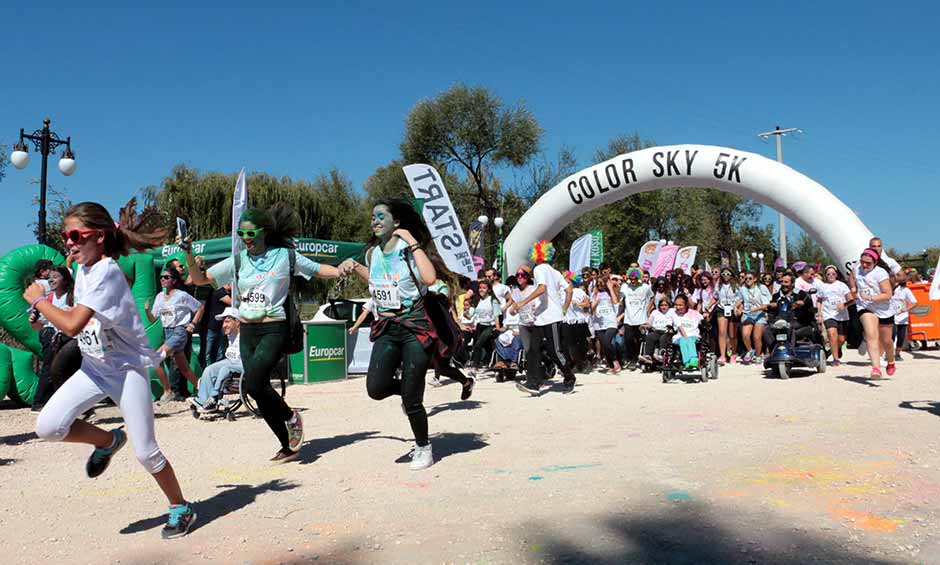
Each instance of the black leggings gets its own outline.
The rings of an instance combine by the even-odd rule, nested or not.
[[[488,365],[492,355],[494,336],[494,327],[489,325],[478,324],[474,335],[473,358],[473,367],[480,368]]]
[[[625,352],[624,357],[627,362],[636,362],[639,354],[639,348],[641,336],[640,326],[624,325],[623,327],[624,347]]]
[[[428,444],[428,424],[426,411],[423,405],[426,373],[432,357],[412,332],[397,322],[388,322],[384,331],[373,344],[366,384],[369,397],[375,400],[382,400],[394,395],[400,396],[417,445],[424,446]],[[397,380],[393,377],[400,366],[402,370],[401,380]]]
[[[281,396],[277,394],[271,384],[271,378],[284,354],[288,336],[288,325],[285,321],[268,323],[242,323],[240,329],[240,351],[244,370],[243,379],[245,390],[255,401],[262,416],[281,444],[282,449],[289,449],[289,438],[286,424],[293,416],[293,412]]]
[[[610,328],[608,329],[596,330],[595,334],[600,341],[603,355],[607,364],[610,368],[613,368],[614,361],[617,360],[617,357],[613,341],[618,332],[617,328]]]
[[[587,357],[588,341],[589,333],[586,323],[572,324],[562,323],[562,339],[571,364],[573,368],[581,367],[586,361]]]
[[[545,379],[545,372],[542,363],[543,351],[549,358],[562,372],[566,384],[575,382],[575,378],[570,363],[566,358],[562,350],[561,335],[561,321],[543,326],[532,326],[527,328],[528,336],[526,367],[526,385],[537,390]]]
[[[465,386],[470,380],[464,375],[460,369],[452,365],[450,359],[442,359],[435,362],[434,366],[435,378],[439,378],[440,374]]]
[[[661,350],[666,348],[669,342],[669,338],[666,331],[659,330],[650,330],[645,337],[645,355],[652,357],[657,345]]]

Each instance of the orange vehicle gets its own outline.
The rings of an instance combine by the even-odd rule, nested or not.
[[[909,323],[909,340],[914,348],[921,342],[940,341],[940,301],[930,300],[929,295],[930,283],[915,283],[907,285],[915,297],[917,304],[910,312]]]

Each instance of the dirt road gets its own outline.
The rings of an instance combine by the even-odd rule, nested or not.
[[[276,467],[267,462],[277,446],[263,422],[245,415],[236,421],[195,421],[181,403],[158,408],[157,437],[175,467],[188,497],[197,502],[198,528],[184,539],[164,543],[158,535],[167,511],[161,494],[127,449],[121,452],[105,475],[92,481],[83,476],[87,447],[41,442],[32,433],[34,415],[25,410],[0,410],[0,552],[4,563],[608,563],[940,562],[938,518],[940,487],[940,353],[929,350],[901,363],[895,378],[873,383],[857,355],[840,368],[783,381],[763,377],[754,367],[725,367],[717,381],[704,384],[662,383],[656,374],[582,375],[575,395],[550,392],[539,398],[522,397],[511,385],[482,379],[471,401],[459,402],[457,384],[426,392],[437,465],[417,473],[408,470],[409,429],[396,401],[369,401],[362,380],[289,388],[289,403],[304,410],[308,438],[300,462]],[[98,422],[110,428],[121,424],[116,409],[98,410]]]

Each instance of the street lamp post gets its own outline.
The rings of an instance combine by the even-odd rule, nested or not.
[[[60,145],[66,146],[58,165],[60,172],[66,176],[70,176],[76,169],[75,156],[71,149],[70,136],[63,140],[54,132],[50,131],[50,119],[46,118],[43,122],[43,127],[30,134],[25,134],[25,130],[21,128],[20,133],[20,140],[15,145],[10,157],[12,163],[18,170],[26,167],[29,161],[28,147],[26,141],[30,141],[34,144],[35,150],[41,154],[40,206],[38,217],[38,240],[40,244],[46,244],[46,204],[47,182],[47,168],[48,156],[55,153],[56,148]]]

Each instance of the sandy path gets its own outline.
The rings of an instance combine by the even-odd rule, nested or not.
[[[290,404],[305,409],[308,434],[301,463],[274,467],[267,462],[276,445],[262,421],[245,416],[234,422],[193,420],[182,404],[159,409],[158,438],[177,470],[188,496],[198,502],[199,526],[188,538],[166,543],[158,538],[166,513],[162,495],[126,449],[103,477],[91,481],[83,476],[86,447],[40,442],[31,433],[34,416],[25,410],[0,410],[0,551],[4,563],[401,563],[846,562],[939,562],[940,546],[937,530],[940,488],[940,353],[933,351],[903,362],[895,379],[872,383],[860,363],[786,382],[763,377],[752,367],[723,368],[720,380],[704,384],[662,384],[657,374],[595,374],[580,377],[576,395],[549,393],[538,399],[521,397],[511,385],[481,379],[472,401],[460,403],[456,384],[427,392],[437,465],[416,474],[397,461],[409,451],[407,423],[394,400],[377,403],[366,398],[363,379],[288,389]],[[98,420],[111,428],[120,422],[116,409],[99,409]]]

